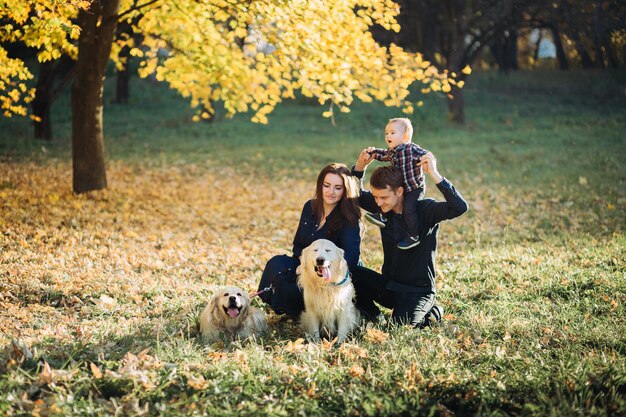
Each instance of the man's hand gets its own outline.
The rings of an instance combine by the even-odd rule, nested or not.
[[[418,164],[422,169],[424,173],[429,174],[436,184],[437,184],[443,180],[443,177],[439,173],[437,169],[437,162],[435,156],[431,153],[433,152],[429,152],[422,156]]]
[[[369,164],[374,160],[373,156],[370,152],[374,148],[370,147],[369,148],[363,149],[360,154],[355,165],[355,170],[360,172],[364,171]]]

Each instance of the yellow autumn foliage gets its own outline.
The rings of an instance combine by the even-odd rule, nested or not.
[[[28,47],[36,49],[38,61],[43,62],[57,59],[64,54],[75,57],[77,53],[77,48],[73,41],[77,39],[79,34],[79,29],[72,21],[76,16],[79,9],[86,9],[91,5],[89,1],[67,0],[62,2],[51,0],[20,0],[13,2],[0,2],[0,45],[4,43],[21,43]],[[4,117],[19,115],[23,116],[27,114],[26,106],[31,102],[35,94],[35,88],[28,88],[24,81],[34,78],[22,59],[9,57],[6,49],[0,46],[0,108]]]
[[[122,0],[118,15],[133,25],[134,32],[143,36],[143,45],[136,45],[132,36],[120,35],[112,47],[111,58],[119,67],[125,59],[118,56],[124,46],[131,48],[131,55],[141,59],[139,73],[143,78],[153,74],[157,80],[167,82],[198,109],[197,121],[213,113],[213,102],[222,101],[228,116],[253,109],[252,121],[267,124],[268,116],[279,103],[300,91],[307,97],[315,97],[321,105],[337,105],[341,112],[347,112],[355,97],[365,101],[375,99],[410,113],[416,104],[408,100],[410,86],[416,81],[423,83],[428,91],[450,91],[448,74],[439,71],[418,53],[408,52],[393,44],[388,47],[379,46],[369,31],[374,24],[396,32],[400,29],[396,19],[400,9],[394,1],[356,0],[294,0],[287,2],[275,0],[244,2],[221,0],[162,2],[148,3],[142,7],[132,0]],[[52,0],[26,0],[14,3],[0,2],[0,42],[20,42],[37,50],[39,62],[54,60],[64,55],[76,58],[79,27],[74,23],[79,10],[91,8],[91,1],[77,0],[59,2]],[[35,90],[21,82],[34,77],[22,60],[9,58],[5,49],[0,48],[0,105],[5,116],[26,114],[26,106],[32,99]]]
[[[211,111],[214,101],[223,101],[228,116],[253,109],[252,121],[267,124],[267,115],[284,99],[294,97],[294,91],[300,90],[304,96],[317,98],[321,105],[338,105],[341,112],[347,112],[355,97],[364,101],[379,100],[390,106],[402,107],[410,113],[416,105],[408,100],[409,88],[413,82],[418,81],[437,90],[449,90],[448,75],[440,72],[419,54],[410,53],[395,45],[388,48],[378,45],[369,30],[375,23],[396,32],[399,28],[395,18],[400,10],[393,1],[345,0],[323,1],[319,0],[283,2],[268,0],[244,4],[237,2],[211,0],[200,3],[195,1],[166,2],[158,4],[139,18],[134,31],[144,34],[144,55],[148,58],[139,73],[144,77],[156,72],[157,79],[166,81],[201,111]],[[332,117],[332,111],[328,110],[322,115]]]

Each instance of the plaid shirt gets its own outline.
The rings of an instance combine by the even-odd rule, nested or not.
[[[408,192],[424,188],[424,175],[421,168],[415,164],[429,151],[427,151],[415,144],[409,142],[398,146],[393,149],[384,149],[376,148],[370,153],[377,161],[390,161],[397,168],[401,171],[403,176],[406,190]]]

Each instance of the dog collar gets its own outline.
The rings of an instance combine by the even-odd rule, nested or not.
[[[338,283],[333,283],[329,285],[333,286],[340,286],[347,282],[350,278],[351,275],[349,271],[348,271],[345,276],[343,280]]]

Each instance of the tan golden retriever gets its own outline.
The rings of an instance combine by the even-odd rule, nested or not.
[[[232,341],[239,339],[244,339],[253,335],[257,335],[267,329],[267,325],[263,311],[251,306],[249,296],[240,288],[233,286],[219,288],[214,294],[208,304],[200,315],[200,331],[205,341],[211,342],[225,339]]]
[[[348,335],[358,324],[359,314],[354,304],[355,291],[348,272],[347,264],[344,258],[344,251],[328,240],[319,239],[303,250],[300,259],[301,263],[297,270],[298,278],[298,284],[303,291],[305,309],[300,318],[301,325],[307,336],[315,341],[320,341],[320,330],[324,331],[326,338],[336,334],[339,343],[343,342]]]

